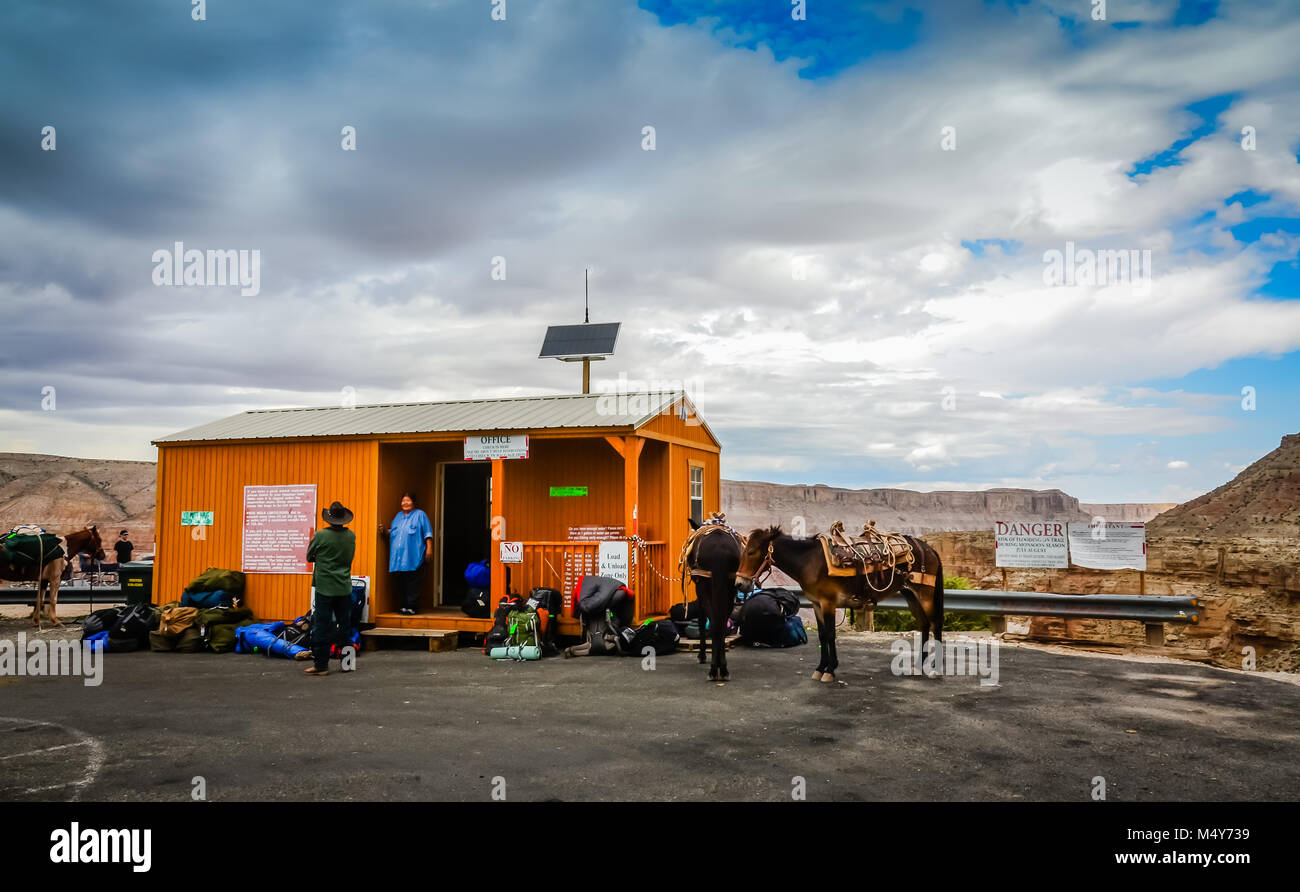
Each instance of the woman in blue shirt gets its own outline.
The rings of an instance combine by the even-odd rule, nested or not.
[[[389,569],[400,604],[399,612],[404,615],[414,615],[417,611],[421,587],[420,583],[423,568],[432,558],[432,529],[427,514],[416,507],[413,493],[408,492],[403,494],[401,501],[401,509],[387,530],[380,524],[380,533],[390,544]]]

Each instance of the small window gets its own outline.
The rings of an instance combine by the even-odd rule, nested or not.
[[[704,500],[704,468],[700,466],[690,466],[690,510],[692,519],[698,524],[703,522]]]

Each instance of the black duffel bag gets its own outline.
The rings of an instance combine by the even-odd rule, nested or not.
[[[92,636],[115,628],[119,618],[126,609],[125,607],[113,607],[95,611],[85,617],[82,624],[83,640]]]
[[[111,653],[121,653],[132,652],[148,646],[148,634],[158,628],[160,611],[151,604],[137,604],[125,608],[113,628],[109,630],[106,650]]]

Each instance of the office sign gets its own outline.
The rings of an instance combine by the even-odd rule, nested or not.
[[[1080,523],[1068,524],[1070,562],[1079,567],[1104,570],[1132,569],[1146,571],[1145,524],[1128,522],[1090,523]]]
[[[549,493],[550,497],[576,497],[588,495],[588,487],[584,486],[549,486]]]
[[[525,459],[529,457],[529,444],[527,435],[499,435],[495,436],[466,436],[464,446],[464,459],[468,461],[506,459]]]
[[[995,524],[995,567],[1041,568],[1062,569],[1068,567],[1068,549],[1066,523],[1061,521],[1007,521],[997,520]]]

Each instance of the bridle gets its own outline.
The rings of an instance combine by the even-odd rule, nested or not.
[[[769,542],[764,558],[752,575],[737,574],[737,580],[743,580],[745,585],[754,585],[760,588],[762,583],[770,572],[774,565],[773,557],[775,536]]]

